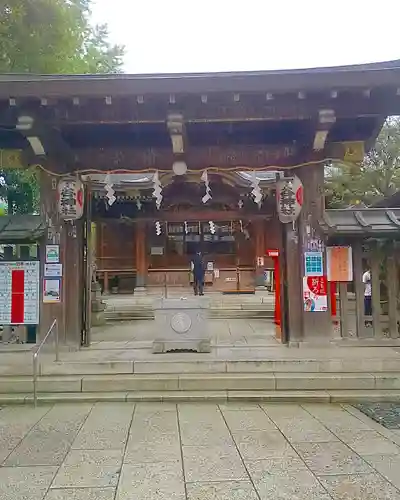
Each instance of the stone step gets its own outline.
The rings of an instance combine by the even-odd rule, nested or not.
[[[232,307],[219,307],[211,308],[209,312],[210,319],[247,319],[270,318],[274,318],[274,312],[272,309],[263,307],[259,304],[256,305]],[[108,322],[123,321],[129,321],[149,319],[154,319],[154,311],[150,308],[143,308],[138,307],[124,310],[105,310],[105,317]]]
[[[105,311],[105,318],[107,322],[127,321],[144,320],[154,320],[154,313],[152,309],[148,310],[144,309],[142,310],[138,309],[138,310],[114,311]]]
[[[269,309],[263,308],[242,308],[238,309],[218,308],[210,309],[209,315],[210,319],[249,319],[270,318],[274,318],[274,311]]]
[[[400,402],[400,390],[372,390],[368,391],[362,390],[300,391],[261,391],[173,391],[129,392],[67,392],[38,394],[38,402],[44,404],[79,402],[85,403],[106,402],[169,402],[173,403],[184,402],[211,402],[215,403],[238,402],[269,402],[292,403],[348,403],[371,402]],[[0,404],[6,405],[27,404],[33,404],[33,394],[0,394]]]
[[[352,390],[400,390],[400,373],[385,374],[325,373],[285,373],[251,374],[247,373],[233,374],[187,374],[177,375],[159,374],[147,375],[135,374],[111,375],[42,376],[38,378],[37,389],[40,393],[116,392],[149,392],[180,391],[184,392],[205,391],[294,391],[303,390],[307,391]],[[28,393],[33,391],[33,377],[0,377],[0,393]]]
[[[273,346],[270,359],[229,360],[217,359],[210,359],[207,354],[158,354],[149,359],[129,360],[112,359],[101,361],[86,360],[78,361],[64,361],[58,362],[41,360],[39,370],[40,374],[44,376],[104,375],[145,374],[161,375],[166,374],[221,374],[230,373],[234,374],[305,373],[372,373],[386,375],[386,373],[400,373],[400,358],[363,358],[356,361],[352,358],[315,359],[308,357],[302,359],[301,357],[286,358],[278,356],[273,356]],[[32,376],[32,365],[30,361],[23,363],[8,364],[4,363],[0,366],[0,377]],[[120,350],[116,350],[116,359],[119,355]],[[186,355],[190,359],[185,359]]]

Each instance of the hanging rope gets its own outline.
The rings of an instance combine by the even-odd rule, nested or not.
[[[268,166],[256,168],[243,166],[229,167],[207,167],[207,172],[250,172],[254,171],[259,172],[291,170],[304,167],[323,164],[331,162],[341,162],[341,164],[349,166],[354,166],[354,162],[343,161],[342,159],[332,158],[323,158],[325,159],[311,161],[293,165],[283,167],[281,166]],[[67,175],[72,175],[109,174],[125,174],[134,173],[138,174],[153,173],[157,172],[162,173],[171,173],[171,169],[159,170],[161,169],[140,169],[136,170],[130,169],[112,169],[107,171],[99,169],[79,169],[71,172]],[[66,177],[66,173],[60,173],[50,170],[39,164],[35,164],[28,167],[28,169],[39,169],[51,176],[62,177]],[[200,173],[202,170],[194,169],[188,169],[188,173]]]

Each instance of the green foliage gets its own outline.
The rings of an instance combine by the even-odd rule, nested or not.
[[[31,170],[3,169],[0,174],[1,178],[0,189],[0,198],[7,200],[8,214],[25,214],[34,213],[37,211],[39,204],[39,185],[36,172]]]
[[[108,30],[106,25],[94,26],[90,25],[90,10],[91,0],[0,0],[0,73],[68,74],[107,73],[121,72],[124,47],[109,44]],[[0,187],[0,196],[8,200],[9,213],[32,213],[37,209],[39,196],[37,178],[33,173],[13,170],[5,167],[0,172],[0,177],[3,181]]]
[[[123,47],[110,45],[108,39],[108,31],[105,25],[93,27],[90,23],[90,0],[0,0],[0,72],[48,74],[74,74],[120,72],[124,51]]]
[[[367,154],[360,165],[336,164],[329,166],[326,173],[326,199],[328,208],[343,208],[353,205],[362,204],[369,205],[383,198],[390,196],[400,189],[400,118],[391,118],[385,123],[373,149]]]

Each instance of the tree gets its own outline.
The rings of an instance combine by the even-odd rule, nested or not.
[[[0,73],[70,74],[103,73],[121,72],[124,52],[124,47],[109,44],[107,25],[92,26],[90,22],[90,10],[91,0],[0,0]],[[11,170],[0,164],[0,177],[2,181],[0,187],[0,196],[7,196],[9,209],[21,213],[32,212],[38,199],[37,183],[32,173]]]
[[[108,30],[106,25],[94,26],[90,25],[90,0],[0,0],[0,72],[48,74],[65,74],[102,73],[117,72],[121,71],[122,61],[124,50],[122,46],[110,45],[108,38]]]
[[[374,147],[365,156],[363,162],[359,165],[352,165],[339,163],[328,166],[326,172],[326,199],[328,208],[341,208],[359,204],[368,205],[393,194],[400,189],[400,117],[389,119],[384,125]]]

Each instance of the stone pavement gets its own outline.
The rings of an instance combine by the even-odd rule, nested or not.
[[[276,345],[280,345],[276,339],[275,326],[273,322],[265,319],[234,319],[230,320],[218,319],[209,320],[209,330],[213,345],[257,345],[261,344]],[[149,347],[157,335],[157,322],[149,320],[138,320],[134,321],[129,321],[112,323],[99,327],[92,328],[92,344],[100,342],[131,342],[133,346],[135,342],[149,342]]]
[[[350,406],[303,404],[222,405],[206,404],[99,403],[95,405],[75,404],[37,407],[5,407],[0,412],[0,500],[292,500],[400,500],[400,433],[384,428]]]

